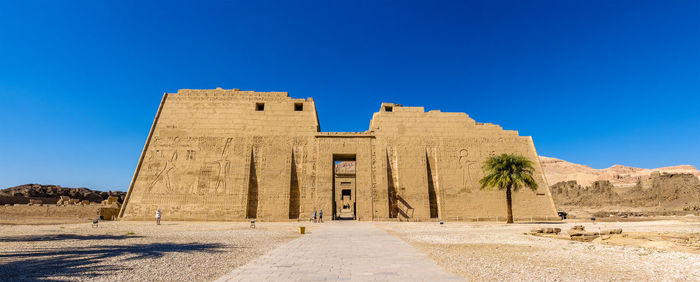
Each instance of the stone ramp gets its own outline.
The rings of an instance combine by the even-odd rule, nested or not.
[[[315,225],[323,227],[312,230],[310,234],[305,235],[272,251],[218,279],[217,281],[332,281],[338,280],[367,281],[441,281],[445,280],[462,281],[463,278],[446,272],[434,261],[397,237],[393,236],[369,223],[354,222],[332,222]]]

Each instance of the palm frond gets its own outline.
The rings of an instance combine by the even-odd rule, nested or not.
[[[537,190],[537,184],[533,176],[534,171],[533,162],[523,156],[514,154],[503,154],[487,159],[484,163],[483,168],[485,176],[479,181],[482,190],[499,189],[505,189],[511,187],[514,191],[522,187],[527,187],[533,190]]]

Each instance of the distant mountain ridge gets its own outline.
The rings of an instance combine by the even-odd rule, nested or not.
[[[681,165],[648,169],[625,166],[617,164],[605,169],[595,169],[588,166],[569,162],[559,159],[550,157],[540,156],[540,162],[542,166],[549,184],[552,185],[564,181],[576,181],[579,185],[586,186],[591,186],[595,181],[604,180],[608,180],[614,187],[628,187],[633,186],[640,182],[646,186],[647,182],[650,180],[650,176],[655,172],[673,174],[690,174],[694,175],[700,179],[700,170],[690,165]]]

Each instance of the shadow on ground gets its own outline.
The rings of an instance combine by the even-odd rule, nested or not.
[[[50,241],[73,240],[121,240],[129,238],[141,238],[144,236],[124,235],[89,235],[67,234],[56,234],[54,235],[36,235],[18,236],[0,237],[0,242],[29,242]]]
[[[95,278],[105,275],[112,274],[116,271],[127,271],[132,268],[124,266],[114,265],[113,262],[150,259],[159,258],[169,253],[178,253],[201,252],[214,253],[223,251],[224,245],[220,244],[198,243],[153,243],[149,244],[117,245],[104,245],[73,248],[50,248],[10,252],[0,250],[0,281],[13,280],[32,281],[55,280],[57,275],[72,280],[78,278]]]

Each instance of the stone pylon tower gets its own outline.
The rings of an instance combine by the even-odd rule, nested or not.
[[[557,214],[532,139],[492,124],[478,123],[463,113],[426,112],[422,107],[405,107],[385,102],[374,115],[366,132],[321,132],[313,98],[293,99],[285,92],[265,92],[215,89],[210,90],[182,90],[164,95],[132,180],[120,217],[135,220],[151,219],[156,209],[162,209],[166,218],[172,220],[243,220],[254,217],[259,220],[282,221],[310,218],[315,210],[323,210],[327,218],[342,216],[363,220],[441,220],[504,219],[506,210],[504,192],[480,191],[478,181],[483,176],[481,165],[488,157],[502,153],[516,153],[524,155],[535,163],[535,176],[539,186],[537,191],[522,190],[513,194],[514,214],[515,218],[557,219]],[[354,174],[334,172],[335,163],[340,161],[355,162]]]

